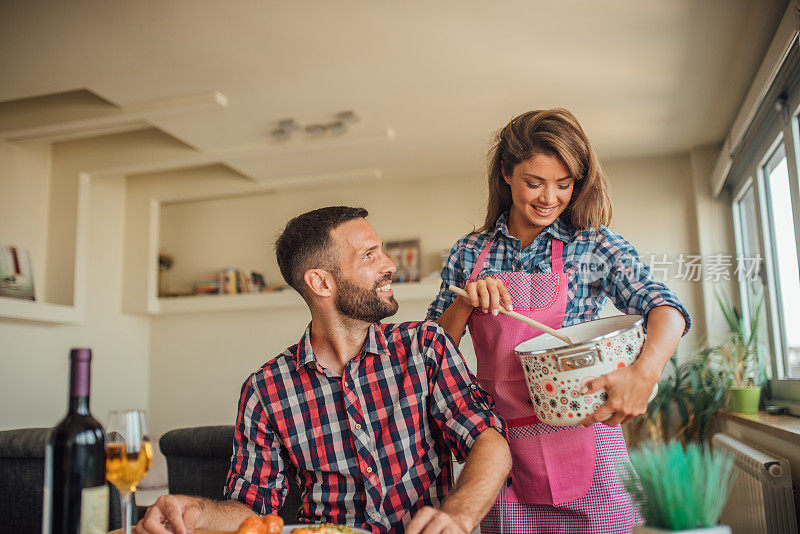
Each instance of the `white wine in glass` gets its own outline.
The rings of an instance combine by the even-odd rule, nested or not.
[[[133,496],[139,483],[150,468],[153,454],[145,412],[140,410],[110,411],[106,429],[107,434],[106,447],[106,477],[119,491],[121,503],[123,534],[130,534],[133,522],[132,514],[133,510]]]

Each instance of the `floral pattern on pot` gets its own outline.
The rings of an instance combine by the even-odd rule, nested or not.
[[[609,398],[604,389],[594,394],[581,394],[581,390],[588,381],[618,369],[631,365],[640,354],[645,338],[641,320],[616,335],[599,341],[578,344],[586,350],[576,350],[575,345],[558,349],[552,349],[543,354],[518,354],[525,374],[532,404],[539,420],[550,425],[563,426],[575,425],[600,407]],[[570,357],[585,355],[592,357],[593,363],[574,370],[560,370],[558,364],[559,358],[565,358],[561,353],[566,353]]]

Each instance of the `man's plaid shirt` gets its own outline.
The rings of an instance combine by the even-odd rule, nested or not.
[[[243,385],[238,411],[231,465],[226,484],[226,498],[242,501],[259,514],[278,513],[287,491],[286,476],[295,477],[301,489],[300,520],[308,522],[323,521],[365,528],[374,532],[403,531],[415,512],[425,505],[438,506],[450,489],[453,477],[451,453],[459,460],[464,460],[478,435],[492,427],[505,436],[505,423],[492,412],[493,400],[480,388],[453,342],[439,325],[427,321],[398,324],[372,324],[361,352],[346,365],[341,377],[318,365],[310,343],[310,325],[299,342],[252,374]]]

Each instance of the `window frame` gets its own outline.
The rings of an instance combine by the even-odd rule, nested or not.
[[[775,151],[782,143],[786,159],[794,223],[798,265],[800,270],[800,185],[798,181],[798,162],[800,158],[800,48],[796,40],[774,82],[765,96],[738,148],[732,156],[732,164],[726,183],[733,219],[734,238],[737,255],[741,255],[744,249],[740,203],[750,186],[753,190],[756,213],[756,227],[759,237],[759,246],[766,280],[762,279],[768,331],[770,335],[767,345],[770,349],[772,376],[768,385],[769,396],[774,401],[800,406],[800,378],[787,378],[787,363],[785,359],[786,335],[783,323],[791,320],[784,317],[776,262],[774,252],[775,233],[769,204],[768,185],[764,170]],[[747,280],[738,279],[737,285],[743,317],[749,320],[750,310],[746,302]]]

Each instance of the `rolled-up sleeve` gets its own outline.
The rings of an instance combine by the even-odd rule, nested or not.
[[[269,422],[255,384],[255,375],[251,375],[242,388],[238,409],[231,462],[225,485],[225,499],[237,500],[247,505],[260,515],[277,514],[282,505],[288,490],[285,477],[286,462],[282,455],[281,446]]]
[[[493,428],[507,438],[505,421],[493,411],[494,403],[490,395],[481,389],[475,377],[470,373],[462,356],[452,340],[440,326],[434,323],[426,323],[425,336],[425,351],[430,379],[430,412],[451,451],[459,462],[465,460],[476,438],[486,430]]]
[[[606,275],[602,280],[604,294],[608,296],[617,308],[627,314],[641,314],[647,322],[647,314],[654,308],[660,306],[671,306],[680,312],[685,320],[684,335],[688,332],[691,326],[690,314],[678,297],[664,284],[653,279],[649,266],[641,261],[638,253],[633,245],[616,233],[604,228],[597,242],[595,254],[601,256],[608,267]]]

